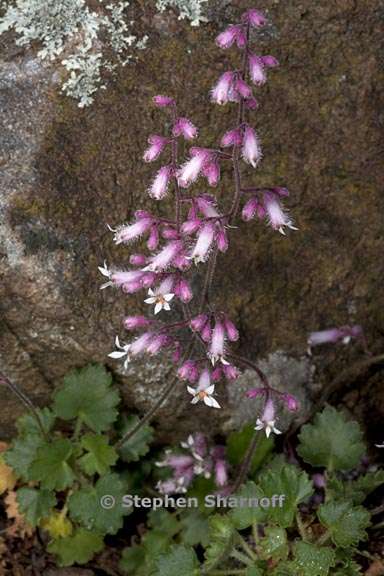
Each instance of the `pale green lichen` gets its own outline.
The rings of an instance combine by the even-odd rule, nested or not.
[[[128,1],[112,2],[106,5],[100,0],[97,11],[90,9],[84,0],[16,0],[15,4],[9,5],[4,16],[0,21],[0,33],[13,28],[19,36],[15,42],[19,45],[29,45],[33,42],[39,42],[41,48],[38,53],[38,58],[53,60],[59,58],[67,73],[62,89],[66,94],[77,99],[80,107],[88,106],[93,100],[93,95],[99,87],[103,87],[102,76],[103,69],[113,70],[117,63],[125,64],[134,58],[129,49],[134,47],[141,49],[145,47],[146,37],[139,39],[129,32],[125,11],[129,5]],[[115,55],[115,62],[104,55],[104,48]]]
[[[159,10],[163,11],[168,8],[174,8],[178,10],[180,19],[186,18],[190,20],[192,26],[198,26],[202,22],[206,22],[207,19],[204,13],[205,5],[209,0],[157,0],[156,5]]]
[[[66,73],[62,88],[66,94],[76,99],[80,107],[85,107],[92,103],[96,91],[100,88],[105,88],[103,81],[103,70],[113,72],[117,65],[124,65],[136,59],[135,50],[141,50],[146,47],[148,36],[140,38],[130,32],[135,22],[128,19],[126,11],[131,3],[125,0],[108,1],[102,0],[92,4],[93,10],[89,7],[86,0],[11,0],[0,23],[0,33],[14,28],[18,36],[16,41],[18,45],[29,45],[33,42],[38,42],[41,47],[37,55],[41,59],[55,60],[60,59]],[[180,18],[188,18],[195,27],[206,20],[203,14],[203,5],[209,0],[156,0],[156,6],[161,12],[170,7],[177,10]]]

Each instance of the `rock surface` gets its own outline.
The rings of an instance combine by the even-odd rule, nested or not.
[[[0,369],[41,405],[67,371],[91,362],[105,362],[116,332],[122,334],[121,317],[138,309],[141,298],[120,296],[116,291],[99,291],[100,278],[96,267],[104,260],[123,266],[130,249],[114,246],[106,226],[129,220],[135,210],[150,205],[145,191],[154,168],[140,161],[148,134],[162,131],[163,114],[150,107],[150,98],[157,93],[174,94],[183,109],[201,129],[199,144],[211,145],[233,121],[234,108],[211,106],[208,94],[214,79],[234,61],[235,51],[219,51],[213,43],[216,33],[250,3],[242,0],[231,5],[216,3],[211,24],[195,29],[166,13],[160,15],[144,9],[140,33],[150,31],[152,39],[137,64],[121,69],[106,91],[100,91],[93,106],[83,111],[58,92],[55,67],[44,67],[30,51],[15,50],[11,34],[0,37],[0,105],[1,119],[0,142],[0,310],[1,314]],[[355,322],[363,324],[370,342],[379,351],[384,331],[383,258],[384,201],[381,174],[383,117],[380,52],[383,9],[379,2],[358,0],[284,2],[264,0],[259,7],[267,10],[273,24],[258,39],[261,52],[275,54],[282,66],[271,73],[268,84],[258,90],[259,110],[253,118],[262,138],[265,158],[257,172],[247,170],[249,185],[285,185],[292,191],[288,204],[299,230],[284,238],[261,223],[243,223],[233,231],[231,249],[220,260],[216,294],[218,303],[229,311],[241,330],[241,354],[255,360],[262,358],[269,362],[278,349],[290,365],[302,362],[309,330]],[[163,385],[166,368],[153,363],[136,365],[123,377],[115,363],[107,363],[116,374],[128,406],[141,411],[149,407]],[[191,414],[181,385],[159,414],[160,427],[166,432],[177,429],[181,435],[206,424],[207,412],[201,407]],[[316,354],[318,386],[360,355],[357,348],[342,352],[325,348]],[[209,432],[219,431],[239,421],[240,408],[233,389],[226,392],[222,386],[220,397],[227,408],[214,416],[209,413]],[[6,391],[2,392],[1,436],[9,436],[15,416],[23,410]],[[306,402],[314,391],[308,361],[291,379],[291,390],[304,389]],[[217,192],[221,196],[230,194],[230,173],[228,168]],[[383,406],[375,406],[374,418],[382,418]]]

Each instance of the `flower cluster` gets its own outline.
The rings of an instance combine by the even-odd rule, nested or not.
[[[172,353],[172,360],[177,366],[177,377],[186,383],[186,392],[192,396],[191,403],[219,409],[216,390],[221,380],[234,381],[238,377],[241,358],[233,355],[231,347],[239,338],[238,330],[225,311],[217,309],[211,295],[218,255],[229,249],[229,232],[242,210],[243,220],[251,220],[255,215],[268,221],[273,229],[284,233],[285,228],[296,229],[282,206],[282,199],[289,194],[283,186],[264,189],[243,186],[242,168],[257,167],[262,157],[260,138],[247,117],[258,107],[253,90],[266,82],[268,70],[277,66],[278,62],[273,56],[256,54],[251,49],[252,28],[256,30],[265,25],[267,19],[259,10],[251,9],[245,12],[238,23],[230,25],[215,41],[222,50],[235,45],[242,53],[242,70],[226,70],[211,90],[211,100],[219,105],[234,103],[237,107],[236,121],[219,139],[218,146],[210,148],[192,145],[184,162],[179,160],[180,142],[190,143],[198,139],[198,129],[190,118],[180,113],[175,99],[166,95],[158,95],[153,98],[154,105],[168,114],[168,133],[150,135],[143,156],[144,161],[150,163],[161,161],[148,188],[148,195],[158,202],[173,197],[174,214],[167,219],[145,210],[137,210],[132,221],[111,230],[116,244],[146,243],[147,252],[136,252],[130,256],[130,268],[124,270],[104,265],[99,268],[108,281],[101,287],[114,286],[128,294],[146,290],[144,301],[152,311],[148,317],[140,315],[126,317],[123,322],[125,330],[139,333],[127,344],[116,339],[116,349],[110,357],[124,360],[125,366],[138,355],[147,354],[153,355],[166,350]],[[225,195],[202,192],[191,192],[194,183],[201,180],[202,186],[217,188],[220,183],[223,163],[230,163],[233,167],[233,195],[229,202]],[[203,289],[197,294],[192,289],[195,285],[196,266],[204,271]],[[265,395],[267,415],[257,422],[272,422],[270,397]],[[266,423],[266,431],[277,431],[273,425]],[[176,312],[168,323],[171,310]]]
[[[219,445],[209,448],[205,437],[200,432],[189,436],[186,442],[182,442],[180,446],[184,449],[184,453],[173,453],[171,450],[167,451],[164,460],[155,464],[159,467],[169,467],[172,471],[172,476],[166,479],[158,482],[157,488],[161,494],[185,493],[192,482],[197,476],[202,476],[208,479],[213,477],[216,485],[219,489],[223,489],[227,485],[228,479],[228,464],[226,460],[224,446]]]

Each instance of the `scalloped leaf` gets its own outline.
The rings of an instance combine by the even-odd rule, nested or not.
[[[154,576],[199,576],[200,572],[200,565],[193,549],[189,549],[182,545],[178,545],[173,547],[170,552],[160,557],[157,563],[157,570]]]
[[[279,469],[274,469],[268,470],[260,476],[259,480],[261,489],[264,495],[270,499],[271,504],[267,509],[267,513],[269,518],[284,528],[289,528],[292,524],[299,504],[309,498],[313,493],[313,488],[312,483],[305,472],[300,470],[294,465],[285,464]],[[273,497],[277,495],[283,495],[285,498],[280,506],[277,500],[275,507]]]
[[[217,514],[209,517],[209,543],[205,551],[205,559],[204,568],[208,570],[212,569],[219,561],[224,559],[231,551],[235,533],[234,527],[229,517],[227,516]]]
[[[40,520],[48,516],[56,504],[57,500],[53,492],[45,489],[38,490],[33,488],[24,487],[17,490],[16,496],[19,512],[23,514],[28,523],[33,527],[35,527],[39,524]]]
[[[103,366],[97,365],[93,365],[77,370],[76,370],[64,377],[63,385],[61,389],[55,392],[54,397],[53,409],[57,416],[65,420],[70,420],[79,418],[90,428],[95,432],[99,433],[107,430],[116,419],[118,414],[116,407],[120,400],[118,392],[111,386],[112,382],[112,377]]]
[[[236,500],[236,506],[231,509],[229,515],[235,527],[241,530],[249,527],[254,523],[260,523],[264,521],[267,515],[266,510],[259,505],[260,499],[263,498],[264,494],[261,488],[252,481],[248,481],[237,493],[233,495]]]
[[[71,442],[67,439],[55,439],[50,443],[45,443],[37,449],[35,457],[30,467],[29,474],[30,479],[41,483],[41,487],[50,490],[62,490],[72,485],[75,479],[75,475],[68,461],[72,454],[73,448]]]
[[[91,532],[83,528],[79,528],[71,535],[67,537],[57,539],[48,544],[47,551],[58,556],[58,564],[61,566],[70,566],[76,563],[79,564],[85,564],[91,560],[95,555],[103,549],[104,545],[102,536],[94,532]]]
[[[259,545],[263,558],[267,560],[271,559],[276,560],[285,560],[288,556],[289,549],[287,539],[287,535],[285,529],[279,527],[267,526],[265,529],[265,536],[260,540]]]
[[[81,445],[87,453],[82,456],[78,461],[80,466],[84,471],[87,474],[91,476],[97,473],[101,475],[107,474],[112,466],[116,463],[118,456],[116,450],[108,444],[108,438],[102,435],[90,434],[85,434],[81,440]]]
[[[336,561],[335,551],[329,547],[320,547],[316,545],[301,541],[294,543],[293,550],[294,559],[290,566],[296,571],[294,576],[326,576],[329,574],[330,568],[334,566]]]
[[[125,493],[125,485],[118,476],[114,472],[100,478],[94,486],[86,486],[75,492],[71,495],[68,502],[68,506],[70,517],[90,530],[94,530],[102,534],[115,534],[123,525],[123,520],[124,516],[130,514],[133,509],[123,506],[123,497]],[[114,500],[114,505],[109,509],[104,509],[101,504],[103,495],[113,496]]]
[[[321,505],[318,511],[318,517],[320,521],[328,530],[335,545],[340,547],[345,548],[357,545],[359,541],[367,539],[366,529],[370,524],[370,513],[361,506],[352,507],[351,501],[331,502],[333,501]]]
[[[299,454],[305,461],[313,466],[320,467],[326,467],[329,471],[338,470],[348,470],[353,468],[359,464],[361,458],[365,452],[365,446],[362,440],[362,432],[358,423],[353,421],[348,421],[342,412],[337,411],[335,408],[327,406],[321,413],[316,415],[315,419],[313,424],[308,424],[303,426],[299,435],[300,443],[297,450]]]

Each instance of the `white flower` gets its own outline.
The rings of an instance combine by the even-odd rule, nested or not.
[[[115,341],[115,345],[118,350],[113,351],[112,353],[108,354],[108,357],[115,359],[120,359],[124,357],[126,357],[123,365],[126,370],[131,359],[130,357],[130,353],[129,353],[131,345],[129,344],[124,344],[122,345],[120,344],[118,336],[116,336]]]
[[[278,435],[282,433],[282,432],[275,427],[275,420],[265,421],[262,420],[258,418],[256,422],[255,430],[260,430],[265,429],[265,433],[268,439],[272,431],[273,432]]]
[[[382,444],[376,444],[374,445],[378,448],[384,448],[384,443]]]
[[[265,405],[263,413],[261,417],[257,419],[256,423],[255,430],[260,430],[265,429],[265,433],[268,439],[272,431],[276,435],[283,433],[275,427],[275,408],[273,403],[271,399],[268,399]]]
[[[208,370],[204,370],[201,375],[196,389],[195,389],[187,385],[187,390],[193,397],[191,403],[195,404],[201,400],[209,407],[218,408],[222,408],[218,403],[213,396],[215,386],[210,384],[210,375]]]
[[[163,309],[167,311],[171,310],[169,302],[173,299],[174,295],[173,293],[162,294],[153,292],[153,290],[149,288],[148,293],[149,297],[143,301],[148,304],[155,304],[154,313],[157,314]]]
[[[101,273],[104,276],[110,279],[111,278],[111,272],[108,270],[106,262],[104,260],[104,264],[103,266],[99,266],[98,269]],[[100,288],[101,290],[113,285],[112,281],[110,280],[109,281],[101,285]]]

